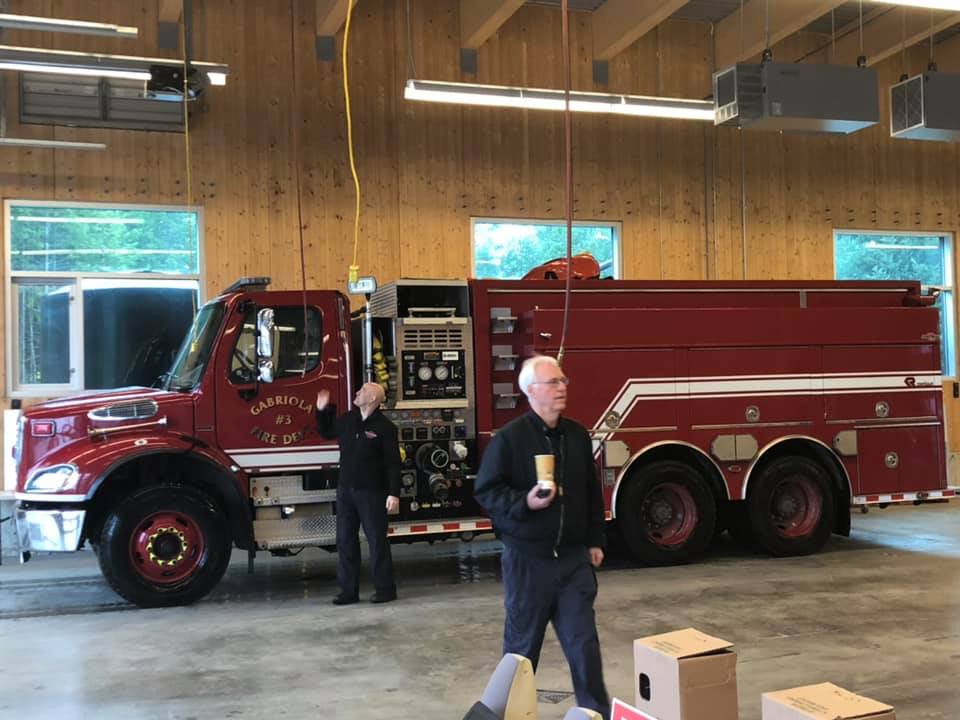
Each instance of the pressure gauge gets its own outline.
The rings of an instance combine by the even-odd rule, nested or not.
[[[445,365],[438,365],[434,370],[434,375],[438,381],[445,381],[449,376],[449,368]]]
[[[418,377],[422,382],[426,382],[430,380],[433,375],[433,371],[430,367],[426,365],[421,365],[418,371]]]

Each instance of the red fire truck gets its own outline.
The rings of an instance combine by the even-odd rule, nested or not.
[[[17,524],[23,553],[74,551],[87,542],[96,550],[103,575],[120,595],[141,606],[181,605],[206,595],[225,571],[232,547],[283,554],[308,545],[334,549],[338,450],[313,427],[316,391],[326,388],[344,410],[365,372],[389,386],[386,414],[398,425],[404,458],[400,510],[388,529],[395,541],[467,538],[493,529],[472,498],[472,482],[485,446],[497,429],[527,408],[515,380],[523,358],[558,352],[564,303],[562,280],[481,281],[402,280],[379,287],[353,319],[345,295],[331,291],[272,292],[263,278],[242,281],[202,307],[161,389],[129,388],[56,400],[26,409],[17,435]],[[630,553],[643,564],[680,563],[698,558],[723,529],[746,536],[774,556],[818,551],[833,533],[849,534],[851,506],[930,501],[955,496],[946,481],[938,312],[916,282],[662,282],[577,280],[573,289],[563,369],[572,381],[568,414],[590,428],[609,519],[615,521]]]

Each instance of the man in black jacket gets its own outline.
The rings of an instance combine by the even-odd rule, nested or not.
[[[524,362],[517,382],[529,401],[530,411],[499,430],[486,450],[476,479],[475,496],[490,515],[504,546],[501,560],[505,597],[504,653],[517,653],[530,659],[536,670],[547,624],[552,622],[570,667],[577,703],[609,717],[610,705],[603,679],[601,656],[593,606],[597,590],[595,570],[603,561],[604,531],[604,506],[589,434],[583,426],[560,415],[566,406],[568,380],[554,358],[540,355]],[[534,455],[552,453],[555,457],[555,488],[542,493],[537,483]]]
[[[329,404],[331,394],[323,389],[317,394],[316,416],[319,433],[325,438],[338,440],[340,452],[340,471],[337,491],[336,512],[339,594],[332,600],[335,605],[351,604],[358,601],[360,557],[359,530],[361,524],[369,544],[375,592],[370,601],[375,603],[390,602],[397,597],[393,572],[391,551],[387,536],[387,515],[397,511],[399,504],[401,460],[396,426],[380,412],[379,408],[384,399],[384,390],[377,383],[365,383],[355,395],[353,410],[337,418],[335,406]]]

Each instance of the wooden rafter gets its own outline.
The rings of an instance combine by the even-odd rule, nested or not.
[[[609,60],[624,50],[669,17],[680,8],[687,4],[687,0],[609,0],[595,11],[592,16],[594,60]]]
[[[911,46],[929,39],[929,37],[960,23],[960,13],[935,11],[906,7],[888,7],[872,14],[863,24],[863,53],[866,57],[868,65],[876,64]],[[832,62],[839,64],[853,64],[861,53],[859,25],[855,22],[842,29],[842,36],[836,41]]]
[[[183,6],[182,0],[160,0],[158,8],[158,21],[162,23],[175,23],[179,22]]]
[[[336,35],[345,23],[348,6],[348,0],[317,0],[316,9],[316,36],[321,37]],[[349,0],[354,7],[359,0]]]
[[[750,0],[743,7],[720,21],[716,29],[716,67],[722,68],[758,55],[767,47],[767,24],[770,31],[769,44],[773,45],[803,28],[841,4],[839,0],[793,0],[789,2],[769,2],[765,0]],[[769,24],[766,16],[769,8]]]
[[[488,39],[524,4],[526,0],[460,0],[461,48],[477,49]]]

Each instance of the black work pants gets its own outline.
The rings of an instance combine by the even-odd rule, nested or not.
[[[370,560],[375,590],[378,594],[391,595],[396,593],[390,546],[387,537],[386,495],[375,490],[357,489],[340,484],[337,489],[336,524],[337,533],[338,567],[337,577],[341,592],[346,595],[359,596],[359,573],[361,561],[359,530],[362,525],[370,551]]]
[[[593,606],[597,591],[596,575],[589,561],[587,548],[570,549],[559,553],[559,557],[542,558],[533,556],[505,545],[501,560],[505,599],[504,653],[515,653],[530,659],[536,671],[547,624],[552,623],[569,665],[578,705],[599,712],[605,720],[610,714],[610,703],[603,680],[601,656]]]

